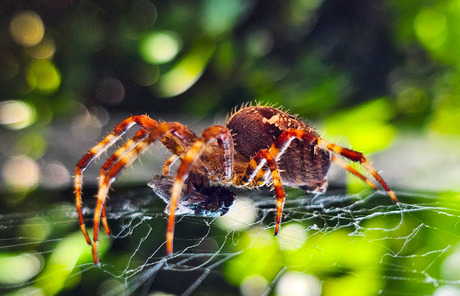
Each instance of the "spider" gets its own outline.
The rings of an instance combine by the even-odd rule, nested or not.
[[[88,235],[82,213],[82,193],[83,171],[98,157],[121,138],[135,124],[141,128],[107,160],[101,169],[94,218],[92,253],[95,264],[99,264],[98,249],[99,226],[101,221],[107,234],[110,235],[105,209],[105,204],[110,186],[124,169],[131,164],[154,142],[159,141],[173,153],[163,166],[163,176],[169,176],[171,166],[177,159],[181,159],[176,175],[163,180],[152,181],[150,186],[169,195],[169,213],[166,236],[166,247],[168,256],[173,254],[173,240],[176,210],[181,206],[181,196],[193,201],[201,199],[205,196],[218,199],[220,195],[228,196],[227,211],[233,200],[234,195],[228,188],[229,186],[251,188],[270,186],[274,189],[276,197],[276,215],[274,235],[279,232],[286,195],[283,186],[299,187],[308,192],[323,193],[327,186],[327,175],[332,161],[337,163],[375,189],[376,185],[342,159],[344,158],[361,164],[379,183],[396,204],[397,199],[394,193],[362,153],[345,148],[329,142],[322,138],[306,123],[282,110],[268,106],[258,105],[254,106],[244,106],[232,113],[225,125],[215,125],[205,129],[199,138],[184,125],[178,122],[161,122],[144,115],[129,117],[116,126],[113,131],[89,151],[77,164],[75,178],[75,193],[80,227],[88,244],[92,243]],[[195,213],[201,213],[206,210],[194,208]],[[214,210],[223,215],[225,211]],[[168,188],[164,185],[163,181],[168,182]]]

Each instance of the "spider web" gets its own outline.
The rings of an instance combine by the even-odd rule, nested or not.
[[[1,285],[3,291],[17,291],[31,296],[52,279],[58,279],[53,283],[57,288],[64,286],[72,291],[94,291],[97,286],[97,293],[105,295],[146,295],[155,290],[182,295],[199,294],[208,291],[250,295],[268,295],[278,292],[286,278],[293,274],[311,277],[325,294],[333,295],[334,284],[357,279],[371,283],[360,288],[363,295],[458,295],[460,284],[458,261],[460,255],[458,203],[450,195],[442,196],[397,192],[400,203],[394,205],[385,193],[376,192],[366,195],[333,194],[333,189],[325,195],[307,195],[297,190],[290,190],[284,211],[282,229],[277,237],[273,237],[275,207],[272,193],[263,191],[240,192],[238,199],[227,215],[219,218],[177,217],[174,255],[170,258],[165,257],[165,233],[167,216],[164,212],[165,204],[146,187],[122,190],[112,196],[107,208],[108,217],[113,233],[113,239],[103,238],[101,242],[102,265],[99,269],[91,262],[90,249],[78,231],[70,235],[63,234],[76,226],[77,217],[71,204],[63,203],[42,212],[23,212],[1,215],[0,222],[2,229],[1,248],[3,252],[23,251],[22,258],[35,257],[46,261],[40,271],[26,283]],[[42,240],[29,236],[17,236],[19,226],[33,228],[45,223],[43,219],[51,219],[55,235]],[[75,245],[84,250],[73,254],[74,265],[60,267],[56,253],[60,252],[62,244]],[[92,215],[92,203],[83,210],[88,221]],[[55,276],[61,273],[67,273],[62,277]]]
[[[367,273],[373,269],[380,269],[374,276],[382,276],[386,283],[386,287],[379,290],[396,295],[405,294],[400,287],[400,281],[409,284],[427,286],[418,291],[434,291],[441,286],[460,284],[458,279],[450,279],[437,269],[456,246],[452,244],[458,240],[458,213],[429,196],[423,197],[424,201],[414,205],[406,202],[415,196],[403,195],[401,204],[395,205],[389,203],[385,195],[374,193],[362,199],[356,196],[338,195],[316,196],[311,199],[300,198],[288,201],[285,208],[284,229],[290,227],[291,233],[280,232],[278,239],[272,239],[274,210],[272,197],[266,195],[264,199],[253,195],[238,202],[227,220],[231,220],[253,210],[250,206],[254,206],[257,215],[247,221],[235,220],[235,228],[250,229],[245,234],[230,227],[223,233],[214,238],[213,229],[221,220],[199,220],[188,218],[179,222],[178,227],[200,226],[204,234],[197,237],[186,236],[180,233],[176,234],[176,243],[181,240],[185,242],[176,252],[175,258],[167,261],[163,257],[164,248],[156,250],[143,262],[136,267],[140,274],[133,273],[135,283],[150,273],[156,273],[162,270],[179,273],[191,272],[198,276],[185,291],[174,291],[187,295],[199,287],[209,275],[233,264],[232,260],[248,260],[247,264],[253,264],[246,254],[262,252],[267,248],[279,249],[277,256],[290,256],[297,256],[296,252],[308,251],[303,260],[318,266],[308,266],[307,270],[296,258],[288,258],[279,264],[267,264],[265,268],[277,268],[275,276],[263,288],[263,294],[270,294],[283,274],[290,268],[307,272],[326,270],[331,273],[328,263],[332,265],[332,273],[359,273],[362,267]],[[336,238],[353,248],[362,247],[364,243],[380,249],[380,257],[370,265],[357,266],[336,253],[335,247],[322,242]],[[215,244],[214,251],[205,251],[208,238]],[[431,238],[441,240],[432,246],[425,240]],[[144,242],[139,241],[139,247],[133,254],[133,258],[139,253]],[[305,237],[291,231],[294,224],[295,230],[306,233]],[[362,250],[351,250],[351,255],[357,255]],[[318,260],[312,256],[321,256],[322,252],[325,258]],[[437,219],[430,219],[429,215],[436,215]],[[135,231],[137,227],[129,227],[130,231]],[[124,277],[130,282],[125,273]],[[273,255],[266,258],[273,259]],[[134,269],[128,269],[129,273]]]
[[[395,191],[400,203],[394,204],[385,193],[368,191],[358,195],[347,194],[342,185],[332,184],[324,195],[312,195],[296,189],[288,190],[281,229],[277,237],[273,237],[275,213],[275,200],[271,191],[241,191],[227,215],[217,218],[182,216],[176,219],[173,257],[166,257],[165,238],[167,215],[164,211],[166,205],[146,184],[153,178],[152,169],[161,167],[161,160],[151,156],[165,154],[156,152],[143,157],[143,165],[138,165],[116,183],[107,203],[107,214],[112,233],[110,239],[101,229],[99,254],[102,264],[99,268],[92,263],[91,247],[86,244],[78,226],[78,219],[73,199],[73,190],[36,191],[28,198],[29,202],[7,213],[0,209],[0,274],[11,274],[11,278],[1,278],[0,294],[23,295],[152,295],[155,291],[179,295],[225,294],[236,295],[295,295],[285,287],[303,287],[305,295],[460,295],[460,228],[458,192],[441,191],[436,187],[445,188],[442,182],[458,176],[453,169],[437,178],[430,175],[416,187],[432,184],[438,192],[430,194],[413,191]],[[95,196],[100,162],[85,171],[84,202],[83,212],[87,226],[91,228]],[[401,187],[409,188],[411,177],[380,161],[376,166],[406,182]],[[399,151],[391,152],[384,157],[392,159],[391,163],[406,162],[411,157]],[[74,151],[77,156],[82,147],[71,147],[64,136],[55,145],[66,147],[58,151]],[[446,151],[424,144],[408,142],[417,147],[428,147],[427,151]],[[444,162],[434,159],[445,168],[456,167],[451,159]],[[426,162],[427,168],[419,167],[424,163],[416,162],[418,169],[425,172],[435,164]],[[61,157],[69,160],[68,167],[73,167],[76,155]],[[333,170],[328,179],[337,180]],[[411,145],[407,151],[415,151]]]

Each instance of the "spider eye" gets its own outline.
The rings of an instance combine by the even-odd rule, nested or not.
[[[178,202],[178,207],[176,210],[176,215],[185,215],[205,217],[216,217],[225,215],[233,203],[236,195],[225,187],[219,186],[199,186],[191,184],[184,186],[181,197]],[[152,181],[147,184],[151,187],[155,194],[168,204],[171,196],[171,189],[175,179],[169,175],[157,175]],[[169,213],[169,209],[166,209],[165,213]]]

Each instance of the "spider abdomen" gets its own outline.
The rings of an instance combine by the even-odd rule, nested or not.
[[[248,159],[252,158],[258,152],[263,149],[269,149],[274,142],[278,139],[283,132],[289,129],[299,129],[318,137],[318,134],[304,122],[289,114],[276,108],[265,106],[252,106],[241,109],[232,115],[228,121],[226,126],[231,131],[236,152]],[[294,139],[287,149],[278,160],[278,166],[281,172],[281,177],[284,185],[294,187],[301,187],[308,191],[320,191],[324,190],[327,175],[331,161],[329,152],[319,149],[315,149],[313,145],[305,143],[298,139]]]

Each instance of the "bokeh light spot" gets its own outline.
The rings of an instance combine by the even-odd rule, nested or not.
[[[445,278],[448,279],[456,280],[460,279],[460,267],[458,263],[460,262],[460,245],[459,245],[452,254],[447,257],[444,261],[441,267],[441,271]]]
[[[279,239],[277,240],[280,245],[281,250],[288,251],[292,250],[296,250],[302,247],[307,239],[307,233],[305,229],[302,225],[295,223],[289,223],[291,224],[284,225],[280,230],[278,237]]]
[[[28,219],[23,222],[19,230],[19,236],[36,241],[42,241],[48,237],[52,230],[50,223],[45,217],[36,216]]]
[[[163,75],[161,75],[157,83],[160,97],[170,97],[178,95],[186,91],[200,78],[206,67],[214,51],[214,45],[208,44],[201,44],[194,48],[182,59],[175,64],[168,72]]]
[[[267,280],[274,279],[283,267],[283,257],[279,249],[273,234],[273,229],[263,229],[255,225],[248,231],[243,232],[239,234],[232,235],[234,239],[234,247],[238,250],[244,250],[235,257],[228,261],[225,267],[225,273],[229,282],[235,285],[241,285],[248,277],[255,276],[260,276]]]
[[[10,27],[10,31],[13,38],[17,43],[23,46],[27,47],[37,45],[42,39],[44,35],[45,30],[44,25],[39,15],[34,12],[30,11],[26,11],[17,15],[11,22]]]
[[[263,295],[266,290],[267,290],[268,284],[267,280],[263,277],[259,275],[253,275],[245,278],[242,283],[241,282],[240,289],[241,295],[246,296],[254,296]]]
[[[249,51],[255,56],[263,56],[269,53],[273,48],[274,44],[274,40],[272,35],[271,32],[264,30],[258,30],[253,32],[248,36],[247,41],[247,46]]]
[[[459,285],[455,285],[451,284],[453,285],[443,285],[437,288],[433,294],[433,296],[456,296],[460,295],[460,287],[457,286]]]
[[[113,294],[113,291],[122,291],[126,290],[126,287],[123,282],[115,279],[109,279],[101,283],[97,290],[98,291],[97,295],[108,295]],[[166,294],[160,294],[157,296],[168,296],[168,294],[164,293]],[[152,293],[148,295],[152,296]]]
[[[217,220],[220,226],[226,229],[243,230],[247,228],[254,222],[257,217],[257,211],[253,201],[249,199],[244,198],[236,199],[229,211],[225,216],[221,217]]]
[[[36,89],[39,91],[46,93],[52,93],[56,91],[59,87],[61,82],[61,76],[58,70],[53,63],[47,60],[35,60],[30,66],[27,73],[27,80],[31,89]]]
[[[332,135],[340,136],[341,140],[346,139],[350,142],[346,143],[340,143],[341,145],[352,146],[356,149],[371,152],[379,150],[388,146],[397,133],[397,129],[389,121],[395,114],[393,107],[387,98],[381,97],[354,107],[348,110],[340,111],[326,119],[326,126],[323,130],[327,132],[326,138],[333,139]]]
[[[150,86],[152,85],[158,80],[159,76],[159,71],[158,66],[154,65],[140,64],[141,65],[136,65],[132,67],[131,72],[131,76],[134,81],[139,85],[144,86]]]
[[[30,125],[35,121],[36,116],[35,107],[25,102],[16,100],[9,100],[0,103],[0,124],[5,125],[7,128],[16,130],[24,128]]]
[[[8,294],[10,296],[19,296],[26,295],[41,296],[45,296],[45,293],[44,295],[43,290],[37,287],[32,286],[28,286],[14,291]]]
[[[41,182],[45,187],[52,188],[59,188],[67,186],[71,180],[71,176],[69,172],[65,166],[61,162],[57,161],[53,161],[45,166],[43,170],[42,178]]]
[[[286,272],[280,279],[276,287],[276,294],[280,296],[317,296],[321,295],[321,286],[319,280],[315,277],[311,275],[294,272]]]
[[[105,77],[101,82],[96,90],[96,94],[99,100],[104,103],[115,105],[121,103],[125,96],[125,91],[122,83],[117,79],[110,77]]]
[[[446,25],[447,21],[445,16],[442,12],[435,8],[422,8],[417,15],[414,21],[415,32],[418,37],[423,43],[427,47],[432,49],[437,47],[441,45],[445,40],[447,36],[447,29]]]
[[[429,103],[430,105],[429,99],[425,92],[421,89],[413,87],[407,87],[400,91],[397,98],[396,104],[399,110],[406,113],[414,113],[421,112],[429,108]]]
[[[229,31],[237,24],[239,20],[249,8],[251,6],[250,2],[243,1],[239,0],[205,0],[203,4],[203,9],[201,19],[203,30],[208,32],[207,33],[212,36],[217,36]]]
[[[19,138],[14,146],[14,150],[16,154],[26,155],[34,159],[38,159],[44,155],[48,147],[48,142],[44,135],[39,132],[27,132]]]
[[[30,254],[10,254],[2,253],[0,256],[0,283],[7,284],[18,284],[23,283],[35,276],[41,269],[42,262],[38,256]]]
[[[17,156],[7,161],[3,168],[3,174],[5,182],[9,186],[14,190],[21,191],[25,191],[29,190],[33,188],[38,184],[40,175],[40,170],[38,164],[32,159],[26,156]]]
[[[48,260],[46,265],[37,278],[34,283],[37,288],[41,288],[44,292],[44,295],[57,295],[64,287],[77,282],[82,274],[73,272],[79,260],[87,262],[92,259],[91,250],[86,244],[81,244],[81,232],[79,231],[70,234],[67,236],[62,238],[56,245]],[[107,250],[109,246],[109,240],[107,236],[100,236],[99,253],[102,256]]]
[[[72,133],[77,139],[85,141],[94,140],[99,137],[102,129],[102,124],[98,117],[91,113],[85,109],[84,113],[75,117],[71,123],[71,127]]]
[[[133,1],[129,13],[129,17],[130,25],[134,27],[137,30],[141,31],[149,28],[153,26],[156,21],[157,17],[157,10],[154,4],[147,0],[139,0]]]
[[[44,37],[40,43],[34,46],[27,48],[27,53],[31,56],[37,59],[47,59],[51,58],[54,54],[56,49],[54,40],[52,38],[48,37]]]
[[[140,44],[140,50],[141,54],[145,61],[155,64],[159,64],[166,63],[170,61],[177,55],[180,50],[181,46],[181,42],[180,38],[176,33],[169,31],[162,31],[160,32],[154,32],[148,35],[144,38]]]

